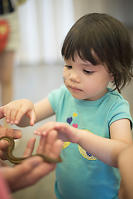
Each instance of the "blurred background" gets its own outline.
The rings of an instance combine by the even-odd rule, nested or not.
[[[133,1],[131,0],[57,0],[27,0],[23,5],[18,6],[19,42],[18,48],[16,52],[15,61],[13,68],[13,92],[12,99],[27,98],[35,102],[47,96],[50,91],[59,87],[63,83],[62,78],[63,61],[60,52],[64,38],[68,31],[75,21],[83,15],[88,13],[95,12],[106,13],[115,17],[124,23],[128,29],[133,43]],[[28,199],[39,199],[46,198],[55,199],[54,190],[54,184],[55,174],[53,171],[51,174],[43,179],[35,185],[20,191],[12,195],[14,199],[19,199],[23,198]],[[32,136],[34,131],[41,123],[32,127],[22,128],[23,136],[22,140],[18,141],[16,147],[16,153],[21,155],[28,139]],[[123,96],[129,101],[132,115],[133,117],[133,81],[122,92]],[[55,120],[55,118],[53,117],[47,120]]]

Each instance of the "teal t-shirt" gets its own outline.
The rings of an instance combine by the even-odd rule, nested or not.
[[[75,143],[65,142],[64,145],[61,156],[62,156],[63,162],[57,165],[56,172],[56,180],[55,189],[56,195],[58,199],[118,199],[118,194],[120,179],[120,177],[118,169],[112,167],[97,159],[94,154],[85,151],[82,147]],[[111,124],[115,121],[124,118],[130,119],[132,126],[132,119],[130,115],[129,107],[128,103],[117,91],[113,91],[109,88],[108,91],[103,97],[95,101],[91,101],[81,100],[75,99],[70,93],[65,86],[60,87],[62,88],[56,90],[49,94],[48,98],[53,109],[56,114],[56,121],[65,122],[72,126],[76,128],[88,130],[101,137],[110,138],[110,134],[109,129]]]

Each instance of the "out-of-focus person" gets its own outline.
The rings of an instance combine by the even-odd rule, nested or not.
[[[18,5],[20,5],[25,2],[27,1],[25,0],[0,0],[0,44],[1,42],[0,49],[0,79],[1,93],[0,95],[1,99],[1,103],[2,105],[6,104],[12,100],[13,96],[13,70],[15,59],[15,54],[18,48],[19,44],[19,30],[18,11]]]

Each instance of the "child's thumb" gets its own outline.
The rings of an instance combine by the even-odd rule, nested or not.
[[[4,106],[1,106],[0,109],[0,119],[4,117],[5,117],[4,114]]]

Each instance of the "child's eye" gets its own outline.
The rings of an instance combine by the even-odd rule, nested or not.
[[[72,66],[68,65],[65,65],[66,68],[71,69],[72,69]]]
[[[91,74],[95,72],[93,71],[83,70],[83,72],[87,74]]]

